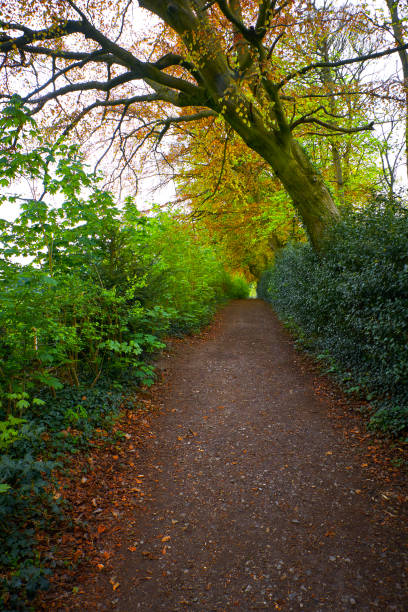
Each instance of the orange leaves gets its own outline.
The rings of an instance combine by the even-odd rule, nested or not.
[[[172,536],[166,535],[164,536],[159,536],[161,540],[162,543],[170,541],[171,537]],[[166,555],[168,546],[165,545],[162,549],[161,552],[162,555]]]
[[[144,550],[141,554],[146,558],[152,560],[156,560],[157,558],[157,556],[153,553],[151,551]]]
[[[126,432],[122,440],[111,447],[111,453],[106,452],[106,441],[105,430],[100,430],[93,446],[90,457],[77,456],[71,473],[58,475],[62,496],[70,502],[71,511],[74,527],[58,535],[58,554],[61,559],[68,561],[76,567],[79,563],[81,577],[80,583],[94,574],[105,573],[111,575],[116,546],[126,526],[133,525],[135,496],[138,502],[143,499],[145,476],[138,460],[138,454],[129,447],[133,444],[135,447],[139,441],[150,441],[150,426],[146,418],[146,424],[141,423],[141,417],[133,418],[133,414],[129,412],[132,417],[122,421],[122,429]],[[155,554],[145,551],[143,554],[130,538],[127,555],[138,552],[148,559],[157,559],[159,555],[168,553],[168,533],[162,533]],[[55,579],[57,585],[61,574],[72,574],[65,566],[56,572]],[[121,585],[116,577],[111,579],[112,591],[117,591]],[[86,469],[86,486],[80,484],[82,478]],[[76,525],[77,516],[81,518],[81,525]],[[131,456],[133,462],[128,460]],[[166,550],[163,554],[163,546]],[[161,542],[162,537],[166,539]]]

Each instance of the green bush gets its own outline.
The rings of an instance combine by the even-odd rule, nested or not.
[[[263,274],[258,286],[258,295],[272,303],[282,318],[288,321],[299,334],[304,343],[318,353],[331,356],[343,376],[352,377],[358,386],[375,396],[380,410],[371,421],[386,430],[388,417],[390,431],[401,433],[408,425],[406,409],[408,401],[408,210],[401,199],[391,200],[378,196],[366,209],[347,214],[331,233],[320,254],[316,254],[309,245],[290,245],[277,256],[275,266]],[[394,425],[397,413],[398,426]]]
[[[250,291],[250,287],[247,281],[243,278],[239,276],[231,276],[225,273],[224,286],[224,291],[226,295],[229,299],[248,299]]]
[[[0,452],[0,600],[4,607],[14,611],[27,609],[24,602],[47,584],[47,570],[35,550],[35,532],[57,517],[59,509],[52,492],[52,472],[57,458],[66,463],[70,454],[86,449],[99,428],[109,429],[124,403],[124,398],[141,385],[148,386],[154,382],[153,356],[164,346],[162,339],[165,335],[190,333],[209,322],[218,304],[246,294],[245,281],[230,278],[225,271],[222,253],[179,215],[159,213],[151,217],[142,217],[131,199],[117,204],[112,194],[100,188],[100,177],[86,171],[77,147],[60,142],[50,145],[39,132],[16,95],[0,120],[0,204],[20,202],[20,213],[12,223],[0,219]],[[41,199],[25,198],[19,193],[23,180],[41,182]]]

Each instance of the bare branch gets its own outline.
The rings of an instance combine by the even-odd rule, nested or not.
[[[85,61],[109,64],[115,64],[127,67],[125,63],[112,55],[100,49],[90,53],[84,52],[62,51],[46,47],[27,45],[23,48],[25,52],[35,55],[43,55],[58,59],[78,61]]]
[[[124,106],[125,111],[133,104],[143,102],[149,102],[158,100],[157,94],[148,94],[146,95],[136,96],[129,98],[106,100],[97,100],[93,103],[82,110],[65,129],[62,135],[62,137],[66,136],[79,122],[84,117],[97,107],[106,108],[118,106]]]
[[[65,2],[67,2],[81,18],[83,21],[88,23],[89,22],[86,16],[76,5],[73,1],[74,0],[65,0]]]
[[[81,33],[87,38],[97,42],[104,51],[110,53],[114,58],[119,60],[133,72],[135,79],[149,79],[167,87],[191,96],[191,103],[196,103],[204,97],[204,90],[184,79],[172,76],[163,72],[151,63],[141,61],[128,51],[109,39],[87,21],[77,21],[69,20],[63,23],[59,23],[43,30],[35,31],[26,28],[23,36],[15,38],[5,35],[0,36],[0,53],[6,53],[16,49],[24,50],[27,45],[39,40],[53,40],[61,38],[61,36],[76,33]],[[2,24],[4,29],[13,29],[12,24]]]
[[[407,44],[386,50],[380,52],[372,53],[334,62],[317,62],[304,67],[301,69],[288,74],[277,86],[280,89],[291,80],[297,76],[301,76],[317,68],[334,68],[355,63],[362,62],[372,59],[376,59],[381,58],[408,48],[408,44]]]
[[[46,94],[42,97],[31,100],[27,98],[26,103],[44,105],[45,102],[67,94],[79,91],[95,90],[107,92],[118,86],[133,80],[135,78],[134,74],[130,72],[131,73],[125,73],[105,82],[99,81],[88,81],[77,83],[73,83],[60,88]]]
[[[364,126],[357,127],[353,128],[347,128],[335,125],[331,123],[325,122],[315,118],[302,117],[291,125],[291,130],[294,130],[298,125],[305,124],[315,124],[337,133],[350,134],[359,132],[364,131],[373,130],[374,126],[374,121]]]

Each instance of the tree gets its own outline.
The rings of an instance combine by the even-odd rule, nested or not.
[[[406,107],[405,112],[405,139],[406,165],[407,177],[408,175],[408,54],[407,45],[404,45],[404,41],[408,40],[407,25],[406,25],[408,18],[408,12],[407,10],[403,21],[402,16],[399,11],[403,8],[403,3],[398,0],[386,0],[392,22],[391,25],[394,38],[399,48],[398,52],[401,64],[403,77],[402,82],[405,98],[405,103]]]
[[[226,133],[221,124],[201,126],[201,137],[180,138],[177,147],[173,145],[170,160],[177,172],[176,181],[178,200],[183,203],[188,202],[188,216],[196,226],[206,228],[216,244],[220,244],[225,249],[230,267],[244,274],[249,278],[259,278],[260,273],[272,263],[275,252],[287,242],[288,238],[301,238],[302,232],[290,201],[266,162],[246,146],[242,140],[230,130]]]
[[[255,151],[268,163],[290,196],[314,246],[319,247],[326,228],[338,219],[339,214],[329,189],[292,133],[302,121],[291,122],[285,107],[285,88],[319,70],[376,58],[400,49],[399,47],[335,62],[313,62],[300,66],[290,52],[293,23],[302,24],[305,29],[312,27],[309,8],[296,0],[227,1],[179,0],[140,0],[139,5],[161,20],[160,40],[147,52],[142,40],[137,46],[128,14],[134,2],[129,0],[106,6],[104,14],[98,17],[98,2],[83,2],[80,7],[71,0],[25,0],[15,1],[5,3],[0,46],[5,85],[13,88],[13,75],[26,76],[29,92],[24,99],[37,113],[50,101],[60,104],[63,96],[69,96],[71,106],[75,103],[76,111],[65,124],[65,130],[71,129],[95,110],[102,109],[104,122],[117,120],[113,133],[120,137],[122,127],[129,118],[144,117],[140,127],[146,139],[154,134],[160,140],[174,123],[189,122],[209,116],[220,117]],[[351,127],[319,119],[313,111],[302,119],[330,132],[350,134],[373,128],[371,124]],[[171,108],[182,109],[178,115],[166,114]],[[102,80],[91,77],[95,70],[98,75],[105,72]],[[97,97],[98,92],[106,92],[104,100]],[[135,155],[139,145],[134,145],[131,155]],[[125,150],[123,137],[120,146]],[[153,110],[145,110],[148,103]]]

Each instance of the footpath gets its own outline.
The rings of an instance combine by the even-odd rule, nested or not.
[[[158,364],[162,379],[144,399],[143,434],[136,436],[138,422],[132,422],[120,448],[115,476],[99,473],[101,497],[92,501],[103,529],[98,527],[96,545],[101,556],[97,571],[88,573],[83,562],[73,588],[51,590],[39,609],[54,610],[179,611],[208,612],[271,610],[321,612],[408,611],[407,562],[406,476],[381,455],[381,447],[364,429],[362,419],[331,382],[318,375],[309,359],[295,350],[293,342],[268,305],[260,300],[234,301],[220,312],[214,324],[199,337],[173,342]],[[106,501],[116,481],[122,487],[113,510]]]

